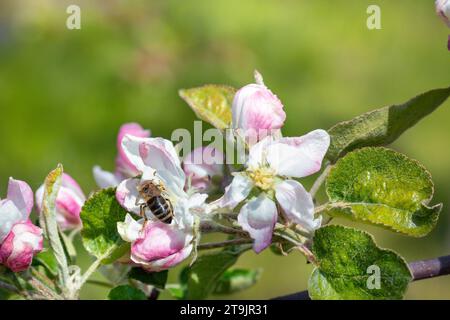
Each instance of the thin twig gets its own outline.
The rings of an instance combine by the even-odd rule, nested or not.
[[[41,295],[48,299],[53,300],[62,300],[64,299],[50,288],[46,286],[46,285],[36,278],[32,277],[32,278],[28,280],[29,284],[36,289],[39,293]]]
[[[32,275],[48,287],[52,289],[54,291],[56,291],[56,289],[55,285],[51,279],[50,279],[44,274],[40,272],[36,269],[35,268],[31,268],[30,270]]]
[[[413,274],[414,281],[446,275],[450,274],[450,255],[447,256],[444,256],[433,259],[418,261],[409,263],[409,267]]]
[[[93,262],[85,272],[81,278],[79,285],[79,288],[83,287],[82,286],[88,279],[97,269],[101,264],[101,262],[104,258],[102,259],[98,258]]]
[[[252,239],[244,238],[240,238],[236,239],[228,240],[220,242],[206,243],[198,245],[197,248],[198,250],[202,250],[219,248],[227,246],[243,244],[252,243],[253,241]]]
[[[200,227],[202,232],[205,233],[212,233],[217,232],[221,233],[248,236],[248,233],[242,230],[222,225],[212,221],[204,221],[206,222],[202,222]]]
[[[409,268],[413,276],[413,281],[415,281],[437,277],[450,274],[450,255],[444,256],[433,259],[426,260],[422,260],[409,263]],[[310,300],[309,295],[307,290],[295,293],[273,298],[273,300]]]

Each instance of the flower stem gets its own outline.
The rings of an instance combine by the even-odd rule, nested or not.
[[[289,242],[306,257],[309,262],[316,265],[316,260],[313,253],[310,250],[306,244],[309,239],[308,237],[305,237],[299,234],[295,231],[287,228],[281,225],[281,227],[277,225],[278,229],[274,231],[274,235],[275,235]]]
[[[113,251],[117,249],[117,245],[115,245],[110,248],[101,256],[96,259],[89,267],[81,277],[78,284],[78,290],[80,289],[89,278],[98,268],[101,265],[102,261],[111,255]]]
[[[40,295],[50,300],[63,300],[63,297],[62,297],[46,285],[36,278],[35,277],[31,277],[31,279],[29,279],[28,283],[38,291]]]
[[[202,232],[207,233],[212,233],[216,232],[228,234],[235,234],[244,236],[248,236],[247,232],[246,232],[242,230],[222,225],[213,221],[204,221],[206,222],[202,222],[200,227]]]

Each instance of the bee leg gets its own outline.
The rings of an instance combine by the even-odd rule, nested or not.
[[[142,230],[145,230],[147,225],[149,221],[148,219],[145,219],[142,227]]]
[[[146,204],[144,203],[140,205],[140,214],[141,218],[145,218],[143,219],[147,220],[146,217],[145,212]]]

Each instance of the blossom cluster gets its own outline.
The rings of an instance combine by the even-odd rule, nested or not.
[[[0,263],[15,272],[19,272],[28,269],[35,254],[39,253],[43,248],[43,230],[31,222],[30,215],[34,206],[34,197],[36,200],[36,208],[39,215],[42,211],[44,192],[44,186],[39,187],[34,196],[32,189],[26,182],[10,178],[8,186],[7,197],[0,201]],[[80,211],[86,199],[81,189],[75,180],[67,174],[63,174],[61,186],[56,199],[56,220],[61,230],[77,229],[81,228],[82,224],[80,217]]]
[[[232,106],[232,128],[236,134],[233,138],[245,140],[247,147],[246,164],[239,170],[233,170],[230,184],[225,186],[223,195],[214,201],[207,201],[210,191],[217,189],[214,177],[222,177],[225,173],[225,164],[217,161],[211,164],[206,158],[213,153],[220,153],[220,160],[221,150],[212,150],[211,146],[195,149],[182,160],[178,157],[175,146],[168,140],[157,137],[150,137],[149,131],[136,124],[126,124],[120,130],[118,141],[118,154],[116,172],[111,174],[95,166],[94,175],[100,187],[117,186],[116,199],[129,213],[123,222],[118,223],[118,232],[124,240],[131,243],[131,252],[124,260],[152,272],[171,268],[190,256],[199,240],[200,234],[199,225],[226,211],[231,212],[239,208],[236,224],[253,239],[253,250],[258,253],[270,245],[276,223],[295,226],[310,234],[321,225],[321,217],[315,217],[313,200],[311,196],[297,179],[311,175],[319,171],[330,142],[329,136],[325,130],[316,130],[300,137],[283,137],[281,132],[286,116],[283,104],[262,82],[262,78],[257,74],[257,83],[247,85],[237,91]],[[147,200],[140,191],[140,186],[149,181],[164,189],[165,198],[170,202],[173,216],[170,223],[165,223],[148,209]],[[197,163],[192,160],[200,153],[204,162]]]
[[[294,226],[305,234],[312,234],[321,224],[321,217],[315,216],[313,199],[298,179],[311,175],[319,171],[330,142],[330,137],[325,130],[316,130],[300,137],[283,137],[281,130],[287,117],[283,104],[264,84],[261,77],[257,72],[254,83],[246,85],[236,92],[232,105],[231,137],[225,138],[239,140],[245,144],[245,164],[238,167],[223,163],[225,155],[221,151],[211,146],[196,148],[181,160],[172,141],[159,137],[154,137],[138,123],[126,123],[118,130],[116,168],[112,173],[96,165],[93,169],[93,176],[99,188],[115,188],[117,201],[128,213],[125,219],[117,224],[117,231],[123,240],[130,243],[130,251],[119,261],[140,267],[151,272],[164,270],[173,267],[193,255],[200,240],[202,223],[211,220],[225,212],[238,214],[233,224],[252,241],[254,252],[259,253],[271,244],[274,229],[278,223],[283,226]],[[0,201],[0,263],[16,272],[26,270],[30,265],[34,255],[43,250],[43,230],[31,222],[30,215],[35,201],[37,214],[44,214],[44,202],[45,185],[40,186],[34,195],[28,183],[10,178],[7,198]],[[72,177],[64,173],[55,203],[56,221],[62,231],[70,230],[79,231],[83,225],[80,215],[86,197],[79,185]],[[142,188],[147,182],[156,187],[158,194],[146,196],[142,192]],[[161,219],[162,214],[171,218]]]

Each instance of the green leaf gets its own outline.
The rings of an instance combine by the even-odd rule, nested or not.
[[[229,127],[231,122],[231,106],[236,91],[237,90],[231,87],[222,85],[205,85],[205,86],[189,89],[183,89],[179,91],[180,97],[184,99],[194,111],[198,118],[211,124],[218,129],[225,129]]]
[[[326,182],[326,190],[331,202],[322,210],[331,216],[348,218],[352,220],[359,221],[384,227],[393,231],[416,237],[422,237],[429,233],[436,225],[442,205],[428,206],[433,196],[434,188],[430,174],[417,162],[397,152],[384,148],[365,148],[350,153],[338,161],[330,172]]]
[[[50,250],[46,250],[41,252],[34,256],[32,264],[33,266],[37,266],[41,265],[42,266],[49,272],[54,276],[56,276],[58,272],[58,267],[56,259],[52,251]]]
[[[166,284],[168,275],[168,271],[167,270],[159,272],[148,272],[144,270],[141,268],[132,268],[129,273],[128,276],[129,278],[140,281],[141,282],[162,289],[164,289]]]
[[[335,162],[339,157],[352,150],[367,146],[378,146],[387,145],[393,142],[405,131],[413,126],[423,118],[431,113],[447,100],[450,94],[450,87],[442,89],[437,89],[426,92],[414,98],[403,104],[389,106],[366,113],[351,120],[340,123],[328,130],[331,137],[331,144],[327,153],[327,157],[331,162]]]
[[[331,225],[318,229],[314,237],[312,250],[317,260],[318,266],[314,270],[309,280],[308,287],[309,294],[312,299],[319,300],[354,299],[401,299],[404,295],[409,284],[412,280],[412,276],[406,262],[399,255],[392,251],[380,248],[376,245],[372,236],[365,232],[358,230],[341,226]]]
[[[114,288],[109,292],[108,297],[109,300],[147,300],[147,298],[146,294],[142,291],[138,289],[128,285],[122,285]]]
[[[184,299],[186,291],[181,284],[171,284],[173,285],[168,285],[166,288],[171,296],[176,299],[179,300],[180,300]]]
[[[241,253],[247,249],[242,247],[241,248],[227,249],[218,252],[201,255],[189,270],[187,276],[188,276],[187,283],[187,290],[186,299],[191,300],[200,299],[204,299],[213,292],[223,273],[233,265],[234,265]]]
[[[213,293],[216,294],[229,294],[247,289],[254,285],[260,278],[262,270],[260,269],[253,270],[245,269],[230,269],[223,274],[218,281]]]
[[[57,274],[62,288],[66,285],[69,280],[69,273],[68,262],[64,248],[59,235],[59,228],[57,222],[56,201],[60,188],[63,175],[63,165],[58,164],[57,168],[50,172],[47,176],[44,183],[44,192],[42,204],[42,212],[39,217],[41,226],[42,226],[44,235],[48,240],[49,245],[54,255],[58,268]]]
[[[114,254],[119,251],[123,252],[124,248],[124,243],[117,230],[117,222],[123,221],[126,215],[126,212],[117,201],[115,195],[115,189],[109,189],[101,190],[92,195],[86,202],[83,207],[80,215],[83,223],[83,228],[81,232],[82,240],[84,246],[88,252],[100,259],[104,259],[103,263],[112,263],[111,259],[106,259],[110,256],[121,256]]]

